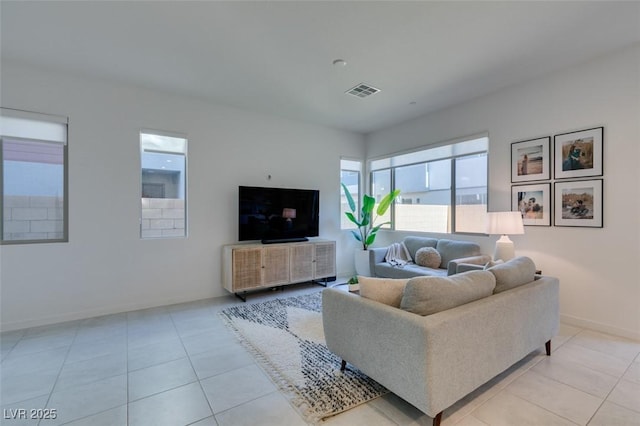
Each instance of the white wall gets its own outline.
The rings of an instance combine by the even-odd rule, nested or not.
[[[518,141],[604,125],[604,228],[526,227],[526,235],[513,237],[518,255],[530,255],[544,274],[560,277],[561,317],[566,322],[640,339],[640,168],[637,163],[640,158],[640,45],[632,48],[556,73],[530,83],[502,90],[491,95],[374,133],[367,137],[367,157],[372,158],[393,152],[485,131],[490,133],[489,211],[509,210],[511,193],[510,172],[510,143]],[[478,241],[490,254],[496,237],[469,238]],[[400,237],[387,232],[379,243]]]
[[[348,235],[339,230],[339,168],[341,156],[364,158],[364,138],[360,135],[250,112],[104,81],[40,70],[20,64],[3,62],[1,70],[2,106],[40,112],[69,116],[69,243],[4,246],[0,247],[1,327],[5,330],[228,294],[221,287],[221,247],[237,240],[237,185],[274,186],[319,189],[321,196],[321,237],[338,240],[338,274],[353,270],[352,255],[343,254],[352,248]],[[188,134],[188,239],[139,239],[140,182],[139,130],[145,128]]]

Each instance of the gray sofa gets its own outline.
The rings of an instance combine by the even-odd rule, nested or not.
[[[546,345],[547,356],[551,350],[551,338],[557,333],[559,321],[559,281],[555,278],[536,275],[530,282],[462,305],[424,316],[341,290],[330,288],[323,291],[323,319],[326,342],[329,349],[343,359],[342,369],[349,363],[434,419],[433,424],[438,426],[444,410],[536,349]],[[482,274],[486,277],[487,271],[475,271],[443,279],[454,280],[469,274]],[[434,278],[414,278],[413,280],[434,280]],[[408,284],[401,291],[407,294]]]
[[[487,255],[482,255],[478,244],[467,241],[458,241],[443,239],[410,236],[404,238],[403,241],[413,259],[417,258],[416,253],[421,247],[431,247],[436,249],[442,258],[439,268],[431,268],[418,265],[414,263],[399,267],[385,262],[385,256],[389,247],[369,248],[369,260],[371,273],[376,277],[399,278],[409,278],[419,276],[444,276],[456,274],[459,263],[483,265],[490,261],[491,257]]]

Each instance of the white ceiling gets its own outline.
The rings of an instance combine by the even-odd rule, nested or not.
[[[374,131],[589,59],[640,42],[640,2],[533,2],[513,1],[491,2],[267,1],[249,2],[125,1],[37,2],[1,1],[1,59],[83,74],[87,74],[209,100],[219,103],[363,133]],[[362,82],[378,87],[382,92],[363,99],[345,95],[344,91]],[[331,62],[338,57],[347,61],[347,67],[334,67]]]

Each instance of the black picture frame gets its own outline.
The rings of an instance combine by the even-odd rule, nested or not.
[[[594,128],[554,135],[554,156],[555,160],[554,173],[554,179],[570,179],[603,176],[603,156],[604,126]]]
[[[512,211],[521,211],[524,226],[551,226],[552,208],[551,183],[538,183],[527,185],[516,185],[512,186]]]
[[[603,213],[603,179],[593,179],[590,180],[562,181],[554,183],[554,225],[565,227],[583,227],[604,228]]]
[[[551,178],[550,136],[516,142],[511,143],[511,182],[516,183],[547,180]]]

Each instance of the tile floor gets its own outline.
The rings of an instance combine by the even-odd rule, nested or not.
[[[137,311],[1,334],[0,397],[2,409],[1,425],[21,425],[171,425],[305,425],[304,421],[216,315],[221,309],[241,302],[230,297]],[[588,330],[563,325],[558,336],[554,338],[552,357],[546,357],[542,348],[446,410],[442,425],[640,425],[640,343]],[[431,419],[397,397],[391,394],[324,421],[327,426],[354,425],[430,425]],[[321,290],[318,286],[302,285],[288,288],[282,292],[266,292],[250,296],[249,303]],[[23,413],[18,409],[25,409],[28,418],[31,410],[46,409],[35,414],[47,414],[46,408],[55,410],[57,418],[48,420],[14,419]]]

